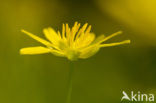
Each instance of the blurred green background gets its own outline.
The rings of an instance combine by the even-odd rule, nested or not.
[[[75,70],[73,86],[72,103],[118,103],[120,102],[123,90],[128,92],[133,91],[140,91],[145,93],[152,90],[155,90],[156,84],[156,69],[156,28],[156,1],[154,0],[1,0],[0,7],[0,48],[1,46],[0,55],[0,103],[65,103],[66,95],[66,88],[69,69],[69,63],[67,59],[54,56],[50,54],[36,55],[31,56],[27,55],[23,56],[19,55],[19,49],[25,47],[42,45],[19,31],[23,29],[27,30],[41,37],[43,37],[42,29],[50,26],[57,30],[61,30],[62,23],[69,23],[70,27],[77,21],[83,24],[87,22],[92,26],[92,31],[97,35],[103,34],[108,35],[120,30],[124,31],[123,35],[113,38],[109,42],[119,41],[129,39],[133,42],[129,45],[124,45],[115,47],[103,48],[94,56],[85,60],[80,60],[75,63]]]

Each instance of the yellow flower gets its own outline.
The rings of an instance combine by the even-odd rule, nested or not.
[[[121,42],[105,44],[103,42],[117,35],[123,33],[120,31],[115,33],[107,37],[103,36],[105,35],[98,36],[100,37],[95,38],[95,34],[91,32],[91,25],[87,26],[89,25],[87,23],[82,26],[82,28],[80,28],[80,23],[76,22],[72,28],[69,28],[68,24],[63,24],[62,31],[62,33],[58,32],[60,31],[56,32],[51,28],[50,27],[43,30],[45,37],[50,41],[47,41],[35,35],[24,30],[21,31],[39,42],[45,45],[45,47],[41,46],[33,47],[22,48],[20,51],[20,54],[27,54],[31,55],[36,54],[51,53],[57,56],[66,57],[70,60],[73,61],[79,59],[77,58],[85,59],[90,57],[96,53],[98,52],[101,47],[106,47],[113,46],[130,43],[130,40],[126,40]]]

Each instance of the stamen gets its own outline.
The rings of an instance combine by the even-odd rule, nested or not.
[[[68,28],[68,24],[66,24],[66,38],[68,38],[68,33],[69,35],[68,31],[69,33]]]
[[[70,29],[67,23],[66,26],[66,36],[67,42],[70,46],[70,40],[71,36]]]
[[[74,26],[72,28],[71,35],[70,44],[73,44],[74,38],[76,33],[76,29],[78,25],[78,22],[75,22]]]
[[[74,33],[77,33],[79,29],[81,24],[79,23],[76,28],[76,32]]]
[[[86,29],[88,25],[88,23],[84,24],[84,26],[82,27],[82,31],[80,32],[84,32]]]
[[[78,23],[79,22],[75,22],[74,26],[72,27],[72,31],[73,33],[75,29]]]
[[[61,35],[59,30],[58,33],[58,35],[61,39]]]
[[[76,36],[76,40],[80,35],[81,37],[81,33],[84,32],[87,27],[88,23],[84,24],[83,26],[79,31]]]
[[[79,23],[77,27],[76,33],[80,27],[81,24]]]
[[[63,23],[62,28],[62,38],[65,39],[65,25]]]
[[[75,35],[76,30],[78,23],[79,22],[75,22],[74,26],[72,28],[72,32],[71,30],[72,35]]]
[[[79,29],[81,24],[79,23],[76,28],[75,30],[75,34],[73,36],[73,41],[77,40],[76,39],[76,35],[77,37],[76,33],[77,33]]]
[[[90,24],[85,33],[86,34],[88,34],[91,30],[91,26]]]

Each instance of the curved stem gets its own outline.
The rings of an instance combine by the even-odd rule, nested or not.
[[[71,99],[72,89],[72,81],[74,68],[74,63],[70,61],[69,66],[69,75],[68,79],[69,77],[68,82],[68,83],[67,87],[68,85],[67,90],[68,88],[67,93],[67,99],[66,103],[71,103]]]

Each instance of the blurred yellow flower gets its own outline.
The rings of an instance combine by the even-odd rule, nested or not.
[[[36,54],[51,53],[57,56],[66,57],[70,60],[73,61],[78,59],[79,58],[85,59],[90,57],[96,53],[97,53],[100,48],[103,47],[115,46],[118,45],[130,43],[130,40],[125,40],[121,42],[105,44],[102,43],[109,39],[117,35],[123,33],[120,31],[115,33],[107,37],[103,36],[105,35],[98,36],[100,37],[95,38],[95,34],[90,32],[91,30],[91,25],[87,26],[89,25],[87,23],[82,26],[82,28],[80,28],[80,23],[76,22],[75,22],[74,26],[71,28],[67,25],[69,24],[63,24],[62,30],[62,34],[58,31],[57,33],[51,28],[50,27],[43,30],[45,37],[50,41],[47,41],[35,35],[24,30],[21,31],[39,42],[45,45],[45,47],[39,46],[35,47],[31,47],[23,48],[20,50],[20,54],[29,54],[31,55]]]

